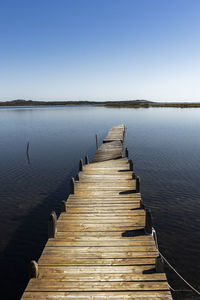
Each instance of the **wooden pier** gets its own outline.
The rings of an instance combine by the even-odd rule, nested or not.
[[[62,213],[57,221],[55,213],[51,214],[49,222],[49,239],[38,262],[32,261],[30,267],[31,276],[36,278],[31,278],[21,299],[83,299],[147,299],[154,300],[159,299],[168,300],[172,298],[167,281],[152,233],[152,227],[150,213],[144,206],[141,200],[139,177],[134,174],[132,161],[128,160],[128,152],[127,148],[125,158],[123,154],[123,146],[125,127],[121,125],[112,128],[95,154],[91,163],[85,158],[86,165],[81,159],[79,166],[80,170],[75,180],[71,179],[71,193],[66,202],[62,203]]]

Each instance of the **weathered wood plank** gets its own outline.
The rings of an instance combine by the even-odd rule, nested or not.
[[[86,239],[85,241],[83,240],[79,240],[73,241],[69,240],[66,238],[65,240],[61,240],[56,238],[52,239],[49,239],[46,245],[46,247],[93,247],[100,247],[98,246],[105,247],[120,247],[126,247],[128,246],[132,248],[133,252],[135,248],[139,246],[151,246],[155,247],[155,245],[154,241],[137,240],[127,239],[121,240],[117,239],[109,240],[100,240],[99,242],[97,238],[92,241]]]
[[[34,292],[30,291],[32,292],[25,292],[23,298],[24,299],[36,299],[40,300],[42,299],[44,300],[49,299],[47,300],[57,299],[61,300],[62,299],[76,299],[87,300],[85,299],[100,300],[105,299],[110,300],[129,299],[140,300],[144,298],[144,299],[153,300],[171,300],[171,293],[168,291],[144,291],[140,292],[136,291],[114,292],[115,291],[109,292],[110,291],[104,292],[99,291],[97,292],[83,292],[85,291],[77,292],[57,292],[59,291],[54,292],[50,291],[46,292]]]
[[[48,274],[48,276],[53,277],[55,273],[59,275],[57,276],[64,276],[67,274],[76,274],[80,275],[91,274],[129,274],[134,275],[132,274],[141,275],[150,275],[163,274],[165,273],[144,274],[142,273],[146,271],[150,271],[155,267],[152,263],[152,265],[148,264],[149,265],[124,265],[120,266],[116,265],[110,266],[103,266],[105,265],[99,266],[82,266],[78,265],[72,266],[68,265],[54,266],[47,265],[47,266],[40,265],[40,270],[39,277],[43,275],[44,274]]]
[[[131,282],[124,281],[118,282],[107,281],[101,282],[85,282],[87,281],[81,282],[82,281],[76,282],[70,282],[66,281],[66,282],[50,280],[35,279],[31,279],[27,287],[27,291],[41,291],[39,290],[46,291],[44,290],[51,291],[64,291],[62,290],[71,291],[108,291],[113,290],[111,291],[137,290],[135,291],[142,290],[168,290],[169,288],[167,282],[160,281],[154,282],[155,281],[149,282],[145,281]]]
[[[39,266],[42,265],[93,265],[93,266],[97,265],[102,265],[107,266],[114,265],[118,266],[123,265],[150,265],[154,264],[155,266],[155,257],[145,258],[94,258],[71,258],[53,257],[49,258],[42,255],[38,262]]]
[[[117,281],[144,281],[148,282],[157,281],[166,281],[166,277],[164,273],[146,274],[134,273],[130,274],[122,273],[106,274],[108,273],[87,273],[87,270],[84,270],[85,273],[77,273],[70,272],[66,273],[62,272],[49,272],[49,268],[43,269],[45,268],[41,268],[41,270],[39,278],[48,280],[50,279],[64,281]],[[54,270],[53,267],[52,270]]]

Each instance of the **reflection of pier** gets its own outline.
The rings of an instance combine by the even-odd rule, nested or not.
[[[158,253],[152,233],[151,214],[145,207],[141,200],[139,177],[134,174],[132,161],[128,159],[128,149],[124,158],[123,156],[124,126],[120,125],[112,128],[102,145],[98,149],[91,163],[85,158],[86,165],[81,159],[79,166],[80,171],[76,177],[76,182],[72,177],[71,184],[71,193],[67,201],[62,203],[62,212],[58,220],[54,212],[50,215],[49,224],[49,239],[38,262],[32,261],[30,265],[30,271],[31,279],[21,299],[144,299],[172,299],[163,269],[163,263]]]

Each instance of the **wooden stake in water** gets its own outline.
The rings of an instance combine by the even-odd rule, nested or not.
[[[72,177],[70,181],[70,192],[71,194],[75,194],[75,181],[73,177]]]
[[[66,203],[67,202],[63,200],[61,203],[61,212],[66,212],[67,210]]]
[[[27,147],[26,152],[29,153],[29,148],[30,144],[28,140],[27,145]]]
[[[130,170],[133,171],[133,162],[131,158],[129,161],[128,161],[130,166]]]
[[[142,199],[140,201],[140,207],[141,209],[145,209],[145,205]]]
[[[83,171],[83,159],[80,159],[79,164],[79,171]]]
[[[150,209],[147,209],[146,207],[145,211],[146,215],[145,224],[145,230],[146,234],[152,234],[152,218]]]
[[[125,148],[125,157],[129,158],[128,157],[128,148]]]
[[[96,141],[96,147],[98,150],[98,138],[97,134],[95,135]]]
[[[88,156],[85,156],[85,164],[89,164],[89,160]]]
[[[30,161],[29,150],[30,145],[29,141],[27,142],[26,153],[28,164],[30,164]]]
[[[157,256],[159,257],[156,257],[156,272],[159,273],[164,273],[164,262],[161,256]]]
[[[136,178],[136,193],[139,193],[140,191],[140,178],[138,175]]]

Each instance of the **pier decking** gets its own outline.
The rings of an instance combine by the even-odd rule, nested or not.
[[[153,236],[146,233],[145,229],[148,225],[147,214],[141,201],[141,195],[139,191],[139,180],[132,171],[132,163],[123,155],[124,125],[119,125],[112,128],[95,154],[91,163],[83,165],[80,161],[80,170],[76,182],[71,181],[71,193],[63,207],[63,211],[57,221],[57,231],[52,232],[55,237],[49,239],[38,262],[38,269],[32,270],[36,278],[31,279],[21,299],[105,299],[162,299],[167,300],[172,299],[165,274],[156,272],[160,269],[155,265],[158,254]],[[56,224],[55,216],[51,217],[50,231]]]

